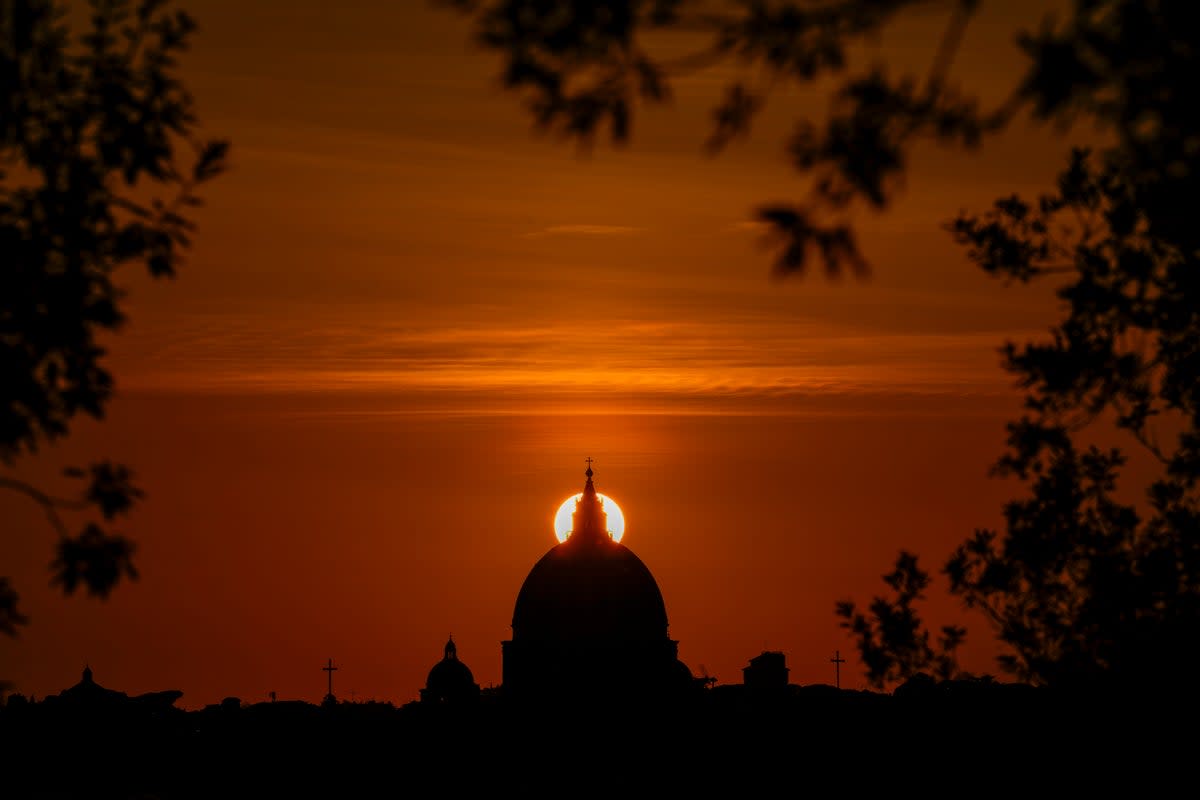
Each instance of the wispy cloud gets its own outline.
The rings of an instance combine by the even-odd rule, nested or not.
[[[867,332],[832,328],[820,321],[747,314],[712,321],[611,318],[602,325],[572,317],[548,318],[521,324],[496,319],[454,324],[403,323],[384,317],[311,321],[264,319],[259,324],[217,325],[211,320],[175,321],[176,340],[140,354],[138,366],[121,370],[126,387],[260,393],[401,393],[440,410],[493,409],[526,412],[536,408],[591,410],[616,403],[625,409],[720,408],[726,412],[773,413],[772,409],[819,411],[918,408],[923,397],[935,408],[963,400],[991,402],[1008,394],[1007,382],[994,361],[995,334],[973,333],[948,335]]]
[[[644,232],[644,228],[628,226],[586,224],[567,224],[550,226],[539,230],[523,234],[523,238],[540,238],[560,236],[603,237],[620,236],[629,236]]]

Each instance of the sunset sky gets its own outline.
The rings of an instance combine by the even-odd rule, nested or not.
[[[0,677],[38,698],[74,684],[86,663],[102,685],[132,694],[181,688],[186,709],[235,697],[321,700],[331,657],[341,698],[414,701],[449,634],[481,686],[497,685],[517,591],[533,563],[554,544],[553,512],[583,485],[584,458],[593,457],[597,489],[621,503],[628,545],[656,575],[683,662],[728,684],[763,650],[784,651],[793,684],[834,683],[834,651],[843,655],[842,687],[866,688],[854,643],[838,625],[837,600],[871,601],[901,547],[916,551],[932,570],[976,527],[996,527],[1015,488],[987,475],[1019,402],[996,356],[1003,340],[1039,337],[1055,319],[1046,289],[1006,288],[972,267],[941,226],[960,209],[980,210],[998,195],[1047,189],[1071,141],[1023,122],[976,154],[919,148],[899,201],[885,214],[857,219],[871,278],[828,281],[820,271],[779,281],[752,218],[757,204],[801,199],[806,186],[788,164],[783,143],[799,110],[825,108],[820,94],[779,93],[750,135],[715,158],[703,154],[709,115],[732,66],[679,78],[673,104],[637,115],[630,144],[586,152],[534,133],[516,98],[497,88],[497,59],[472,47],[466,20],[422,2],[202,0],[184,4],[200,25],[182,67],[207,133],[232,140],[230,171],[206,188],[195,245],[177,280],[156,282],[132,267],[119,276],[129,291],[129,325],[109,342],[118,391],[106,421],[80,423],[69,440],[17,465],[19,475],[61,492],[60,467],[106,457],[131,464],[148,496],[122,530],[138,540],[139,581],[121,585],[108,600],[61,596],[47,583],[54,533],[26,497],[0,494],[0,559],[32,621],[17,639],[0,639]],[[1048,4],[990,2],[969,28],[954,77],[991,101],[1003,96],[1021,62],[1012,34]],[[946,19],[938,14],[892,30],[867,55],[923,69]],[[983,618],[960,612],[939,577],[931,592],[930,622],[965,622],[970,630],[964,667],[997,674]]]

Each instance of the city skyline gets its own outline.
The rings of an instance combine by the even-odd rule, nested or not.
[[[866,688],[863,664],[833,610],[842,599],[870,602],[898,551],[912,548],[932,570],[976,528],[999,527],[1016,485],[988,475],[1021,402],[997,355],[1003,343],[1044,337],[1057,305],[1046,287],[1003,286],[970,263],[943,226],[959,210],[980,211],[1001,195],[1050,187],[1070,145],[1055,131],[1022,123],[978,153],[919,147],[896,204],[858,222],[871,277],[829,280],[819,271],[777,280],[752,212],[760,203],[801,193],[783,145],[802,98],[790,92],[773,99],[747,139],[710,158],[702,147],[724,73],[705,71],[680,79],[673,104],[640,115],[630,144],[585,152],[534,134],[519,104],[496,86],[497,61],[473,47],[465,20],[431,4],[321,3],[210,2],[188,6],[199,27],[180,65],[206,131],[231,139],[229,171],[205,189],[194,244],[176,280],[156,281],[135,268],[118,275],[128,294],[129,324],[107,341],[117,390],[104,421],[78,420],[69,438],[19,462],[19,476],[58,493],[62,466],[104,456],[131,464],[147,496],[121,529],[138,543],[139,580],[119,585],[108,600],[64,596],[46,580],[52,534],[38,506],[15,492],[0,494],[0,515],[17,531],[3,553],[30,624],[0,644],[0,673],[14,692],[42,696],[72,684],[87,663],[123,692],[182,689],[181,707],[196,708],[228,696],[319,699],[331,656],[348,690],[400,703],[414,699],[450,632],[482,687],[500,684],[500,643],[509,637],[514,597],[530,565],[555,543],[554,510],[576,491],[585,458],[595,458],[598,487],[628,515],[627,543],[658,577],[681,660],[727,684],[761,651],[785,652],[794,683],[833,683],[836,654],[842,688]],[[1012,35],[1041,4],[986,4],[966,33],[955,76],[989,98],[1001,92],[1022,60]],[[929,592],[929,621],[968,623],[963,668],[999,675],[987,625],[946,596],[940,577]],[[867,52],[918,65],[929,59],[945,20],[916,14]]]

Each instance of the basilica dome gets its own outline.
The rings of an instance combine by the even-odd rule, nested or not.
[[[526,578],[517,597],[512,623],[514,637],[529,639],[566,639],[621,638],[637,640],[661,639],[666,636],[668,623],[663,597],[652,573],[632,550],[604,535],[599,537],[587,528],[575,531],[563,542],[549,550],[534,566]],[[586,492],[579,505],[586,513],[590,498]]]
[[[690,684],[691,672],[677,659],[677,644],[668,637],[668,620],[663,596],[651,571],[632,550],[611,538],[602,498],[597,495],[590,465],[584,490],[576,504],[570,535],[538,560],[528,574],[517,596],[512,621],[512,640],[504,643],[504,685],[511,694],[560,694],[564,691],[595,692],[604,687],[625,694],[653,693]]]

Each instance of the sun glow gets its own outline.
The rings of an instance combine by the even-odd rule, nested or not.
[[[582,496],[581,492],[568,498],[561,504],[556,513],[554,523],[555,534],[559,542],[564,542],[572,530],[572,516],[577,502]],[[616,502],[602,493],[596,493],[607,515],[607,525],[613,540],[619,542],[623,535],[625,528],[625,519],[622,511]]]

